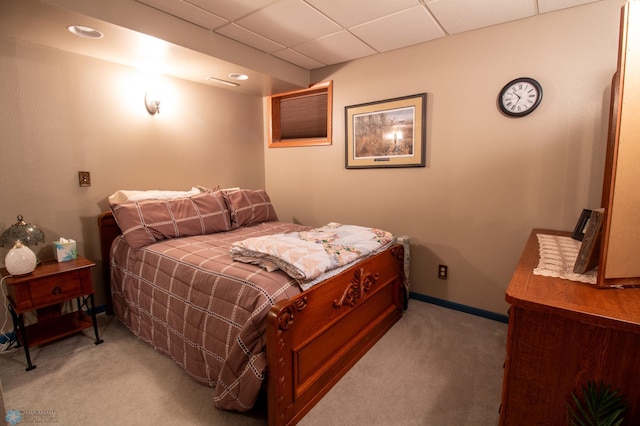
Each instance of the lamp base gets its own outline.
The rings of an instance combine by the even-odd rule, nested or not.
[[[37,265],[37,259],[35,253],[26,246],[19,242],[17,242],[14,246],[7,254],[5,258],[5,266],[8,272],[13,276],[22,276],[31,274],[35,269]]]

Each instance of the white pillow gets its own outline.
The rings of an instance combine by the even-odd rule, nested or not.
[[[159,190],[119,190],[107,198],[110,205],[118,204],[130,201],[137,201],[151,199],[166,199],[164,200],[189,197],[205,192],[198,187],[193,187],[187,191]]]

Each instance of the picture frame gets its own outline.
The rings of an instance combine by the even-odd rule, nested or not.
[[[579,241],[583,241],[589,219],[593,210],[583,209],[578,221],[574,229],[572,234],[572,238]]]
[[[574,273],[583,274],[597,266],[599,261],[599,254],[601,242],[602,226],[604,219],[604,209],[598,209],[589,211],[589,216],[584,227],[584,234],[573,269]],[[583,212],[581,218],[586,214]]]
[[[420,167],[426,167],[426,109],[427,93],[413,95],[349,106],[345,107],[345,165],[346,169],[375,168]]]

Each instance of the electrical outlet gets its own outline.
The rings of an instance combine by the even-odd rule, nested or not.
[[[438,268],[438,278],[441,279],[446,280],[448,277],[448,268],[446,265],[440,264]]]

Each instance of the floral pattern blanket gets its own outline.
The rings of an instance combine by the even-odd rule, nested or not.
[[[393,242],[393,235],[387,231],[354,225],[345,225],[333,222],[324,226],[305,231],[277,234],[250,238],[231,244],[230,254],[233,259],[240,262],[256,264],[269,271],[280,269],[293,278],[303,282],[314,280],[322,274],[350,263],[375,252]]]

